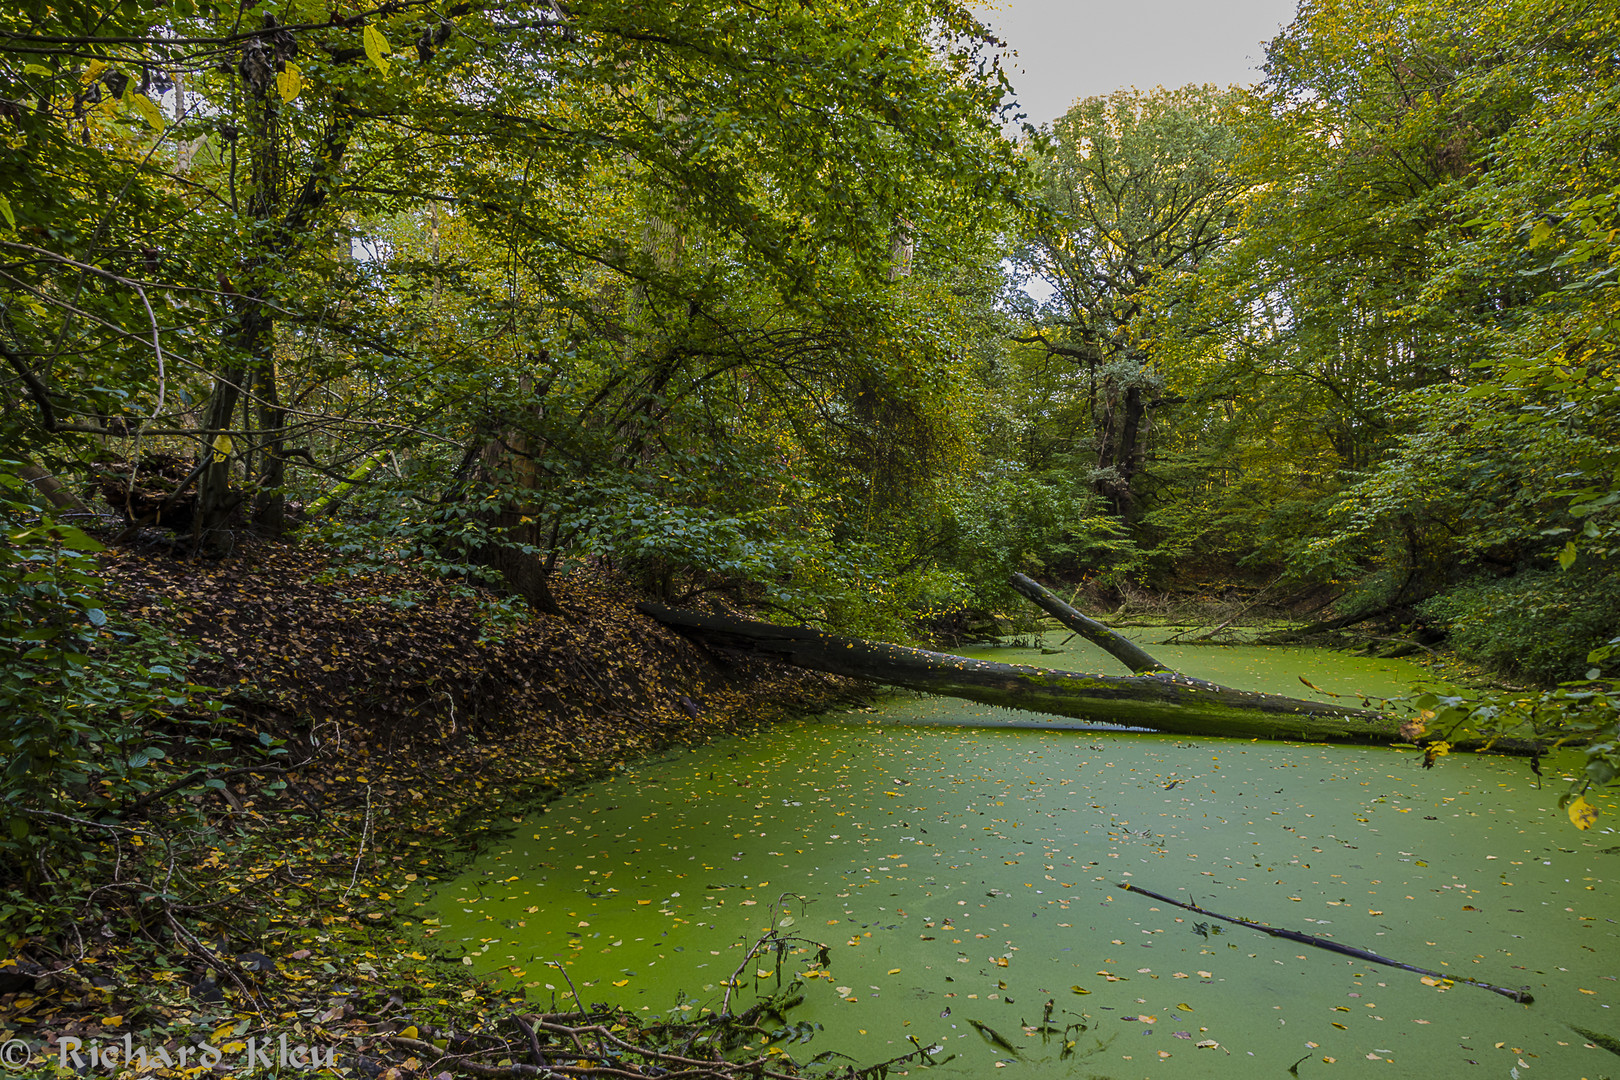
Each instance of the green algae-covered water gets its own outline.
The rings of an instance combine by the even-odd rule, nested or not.
[[[1186,1077],[1317,1075],[1620,1077],[1620,1060],[1574,1028],[1620,1037],[1620,912],[1612,893],[1620,852],[1613,798],[1592,830],[1578,833],[1555,804],[1575,757],[1544,763],[1544,789],[1522,761],[1452,754],[1425,772],[1420,755],[1381,748],[1278,744],[1116,732],[952,700],[901,696],[874,709],[809,719],[640,764],[551,804],[437,894],[437,945],[462,952],[478,971],[523,985],[538,1005],[572,1006],[571,993],[653,1014],[720,1009],[728,978],[740,970],[739,999],[775,989],[775,956],[744,960],[748,946],[771,926],[829,949],[825,967],[810,944],[784,958],[787,976],[806,975],[806,1002],[789,1016],[815,1036],[783,1047],[802,1059],[828,1049],[871,1063],[927,1045],[944,1064],[900,1068],[939,1076]],[[1162,646],[1154,652],[1188,673],[1242,687],[1307,695],[1298,678],[1340,694],[1398,694],[1427,673],[1415,665],[1306,650]],[[1119,888],[1129,882],[1221,913],[1322,936],[1428,969],[1532,991],[1534,1003],[1355,959],[1191,913]],[[1069,656],[1000,648],[977,655],[1084,670],[1114,670],[1078,646]]]

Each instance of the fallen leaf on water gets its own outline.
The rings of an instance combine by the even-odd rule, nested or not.
[[[1577,829],[1587,830],[1599,816],[1598,810],[1592,806],[1582,796],[1578,796],[1568,805],[1568,816]]]
[[[1178,1003],[1177,1008],[1184,1011],[1193,1011],[1193,1007],[1185,1003]]]

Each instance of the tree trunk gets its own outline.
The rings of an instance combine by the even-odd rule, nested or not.
[[[563,614],[548,583],[554,564],[555,535],[548,537],[540,520],[544,512],[536,505],[514,500],[482,516],[494,540],[472,553],[476,561],[499,574],[505,587],[522,598],[532,609],[547,614]],[[480,455],[483,479],[526,497],[536,497],[539,472],[534,455],[545,448],[532,445],[525,423],[518,421],[486,443]],[[520,392],[530,396],[529,405],[537,418],[544,409],[542,395],[535,392],[533,377],[525,375],[520,378]]]
[[[285,532],[285,432],[286,412],[279,399],[278,375],[272,334],[266,351],[256,359],[255,381],[259,430],[261,434],[260,466],[253,506],[253,519],[256,526],[275,537]]]
[[[839,637],[804,628],[787,627],[722,616],[701,615],[643,602],[638,610],[690,636],[712,644],[765,655],[795,666],[998,706],[1188,735],[1318,741],[1402,742],[1396,720],[1374,712],[1280,696],[1243,691],[1169,672],[1127,676],[1105,676],[979,660],[894,645]]]
[[[1168,667],[1136,644],[1105,625],[1087,617],[1022,573],[1014,573],[1009,580],[1014,589],[1069,628],[1110,654],[1138,674],[1171,671]]]
[[[339,113],[309,155],[310,167],[296,194],[288,198],[289,154],[278,119],[279,95],[275,88],[275,62],[292,58],[290,35],[271,33],[248,38],[240,53],[248,120],[241,138],[249,159],[249,188],[244,217],[253,225],[252,244],[237,269],[242,284],[235,285],[223,271],[219,275],[221,292],[230,302],[235,323],[228,343],[238,354],[216,379],[204,426],[215,447],[235,440],[220,439],[231,427],[234,410],[250,380],[257,384],[253,400],[243,403],[244,414],[257,413],[262,463],[254,506],[255,520],[275,533],[284,527],[285,407],[280,403],[275,360],[275,317],[272,302],[277,300],[278,278],[313,236],[317,216],[335,188],[357,120],[340,92],[333,95]],[[230,450],[217,451],[200,479],[195,533],[199,546],[227,547],[227,521],[243,498],[230,487]],[[268,32],[276,29],[274,17],[265,14],[262,25]]]
[[[79,513],[90,513],[84,503],[53,474],[29,461],[15,469],[15,475],[32,486],[49,500],[56,509]]]

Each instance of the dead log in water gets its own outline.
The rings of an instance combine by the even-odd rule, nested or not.
[[[799,667],[1007,708],[1198,736],[1248,737],[1290,741],[1349,741],[1383,743],[1401,741],[1396,720],[1372,711],[1236,689],[1167,671],[1127,676],[1108,676],[981,660],[891,644],[841,637],[802,627],[787,627],[720,615],[704,615],[649,602],[638,605],[640,611],[689,636],[709,644],[770,657]]]

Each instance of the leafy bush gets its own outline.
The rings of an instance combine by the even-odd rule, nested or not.
[[[86,833],[97,836],[145,796],[170,786],[182,760],[215,747],[205,730],[217,705],[206,700],[207,691],[184,678],[189,658],[182,649],[148,627],[121,628],[101,605],[101,578],[93,554],[103,546],[80,529],[57,521],[36,502],[32,488],[6,470],[17,463],[0,461],[0,718],[0,876],[26,886],[47,882],[72,887],[64,853],[84,849]]]
[[[1595,565],[1570,571],[1548,570],[1527,572],[1501,580],[1476,580],[1420,605],[1419,613],[1445,626],[1455,647],[1461,655],[1509,674],[1547,683],[1578,678],[1588,670],[1587,655],[1620,633],[1620,579],[1610,567]]]

